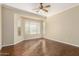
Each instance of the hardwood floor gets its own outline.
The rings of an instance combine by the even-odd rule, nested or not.
[[[2,48],[1,52],[1,56],[79,56],[79,47],[72,46],[67,44],[61,43],[46,39],[36,39],[32,40],[27,40],[19,43],[15,45],[4,47]]]

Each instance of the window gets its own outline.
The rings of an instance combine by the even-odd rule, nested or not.
[[[25,23],[25,30],[26,34],[40,34],[41,30],[41,21],[39,21],[27,20]]]

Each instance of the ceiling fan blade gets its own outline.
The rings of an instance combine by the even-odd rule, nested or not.
[[[43,8],[47,8],[51,6],[49,5],[48,5]]]
[[[44,9],[42,9],[43,11],[48,12],[48,10]]]

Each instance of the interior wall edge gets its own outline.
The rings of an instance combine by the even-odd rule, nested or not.
[[[53,39],[45,37],[43,38],[54,41],[65,44],[70,45],[76,47],[78,47],[79,49],[79,45],[74,44],[62,41],[57,40],[52,38]]]

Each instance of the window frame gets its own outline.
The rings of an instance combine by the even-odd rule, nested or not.
[[[33,33],[32,34],[30,30],[32,30],[30,28],[31,25],[30,25],[31,22],[36,22],[39,23],[39,25],[40,27],[39,27],[40,29],[39,30],[36,29],[37,30],[36,33],[34,33],[34,36],[35,34],[41,34],[42,33],[42,30],[43,28],[42,28],[42,24],[43,22],[41,20],[29,20],[29,19],[28,20],[25,20],[25,23],[28,22],[29,24],[28,24],[28,30],[26,31],[26,28],[25,28],[25,34],[29,34],[32,35]],[[38,26],[37,26],[38,27]],[[27,32],[28,31],[28,32]],[[38,32],[39,31],[39,32]]]

